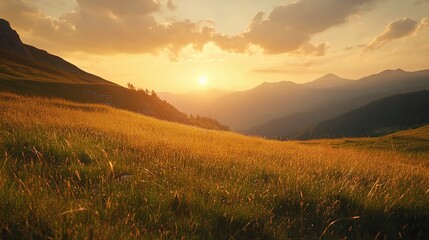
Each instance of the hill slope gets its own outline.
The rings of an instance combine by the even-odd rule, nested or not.
[[[419,154],[424,153],[429,160],[429,125],[411,130],[405,130],[397,132],[381,137],[355,138],[348,138],[324,140],[313,140],[300,142],[303,144],[328,146],[336,148],[346,148],[359,149],[367,151],[379,151],[396,152],[414,154]],[[406,162],[412,162],[416,159],[411,158]],[[426,161],[424,164],[429,168],[429,162]]]
[[[0,19],[0,49],[7,49],[15,53],[24,57],[31,58],[33,58],[32,57],[28,49],[25,47],[16,31],[13,30],[10,25],[6,20],[2,19]]]
[[[395,95],[374,102],[330,120],[322,122],[313,127],[298,134],[296,138],[301,139],[324,138],[359,137],[384,135],[402,129],[407,129],[424,124],[429,124],[429,91],[422,91],[413,93]]]
[[[373,239],[377,237],[391,239],[401,236],[406,239],[427,239],[429,235],[429,196],[427,192],[429,178],[426,153],[415,154],[411,163],[409,153],[340,149],[297,142],[279,142],[241,136],[233,133],[212,131],[166,122],[105,106],[77,104],[64,101],[23,97],[0,92],[0,238],[71,238],[118,239],[153,238],[188,239],[317,239],[321,237],[328,239]]]
[[[28,81],[43,82],[54,82],[68,84],[93,84],[118,85],[91,74],[85,72],[73,65],[60,58],[38,49],[34,47],[29,46],[28,49],[32,49],[30,53],[34,54],[35,58],[27,58],[5,49],[0,49],[0,80]]]
[[[204,128],[228,130],[228,127],[222,125],[215,120],[206,118],[194,119],[179,111],[174,107],[168,103],[159,99],[156,95],[151,96],[142,91],[137,91],[125,88],[116,84],[82,70],[61,58],[32,46],[24,44],[20,39],[18,34],[12,29],[7,21],[0,19],[0,91],[4,91],[34,96],[41,96],[61,98],[83,103],[91,103],[104,104],[165,120],[204,127]]]
[[[21,40],[17,32],[13,30],[8,22],[4,19],[0,19],[0,62],[1,66],[0,73],[0,80],[21,80],[47,82],[76,83],[82,84],[86,83],[95,84],[104,84],[117,85],[113,83],[84,71],[72,64],[57,56],[50,54],[45,51],[29,45],[24,44]]]

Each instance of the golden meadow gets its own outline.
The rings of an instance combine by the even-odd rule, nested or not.
[[[158,120],[105,106],[78,104],[54,99],[32,98],[4,93],[0,93],[0,238],[48,239],[263,239],[427,239],[429,235],[429,127],[381,138],[299,142],[282,142],[244,136],[230,132],[212,131]]]

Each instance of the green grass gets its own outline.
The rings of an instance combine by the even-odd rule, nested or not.
[[[213,131],[162,121],[136,114],[99,105],[82,105],[59,100],[21,97],[16,95],[0,93],[0,238],[46,239],[53,238],[136,239],[319,239],[429,239],[429,181],[428,158],[424,151],[418,153],[349,147],[336,148],[329,142],[280,142],[242,136],[234,133]],[[427,133],[416,130],[412,135],[427,138]]]

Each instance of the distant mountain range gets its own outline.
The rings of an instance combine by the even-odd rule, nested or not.
[[[395,94],[404,93],[429,89],[429,70],[425,70],[413,72],[408,72],[401,69],[388,70],[356,80],[345,79],[332,74],[328,74],[309,83],[299,84],[288,81],[269,83],[264,83],[250,90],[230,93],[223,93],[206,101],[199,101],[195,94],[189,95],[184,94],[180,95],[162,95],[160,96],[175,105],[179,109],[188,113],[205,115],[216,119],[230,126],[233,130],[242,132],[251,135],[256,135],[271,138],[282,138],[291,136],[301,129],[313,126],[320,122],[340,115],[349,111],[363,106],[375,100]]]
[[[0,91],[4,91],[27,95],[52,97],[61,98],[78,102],[89,103],[105,104],[122,109],[128,110],[165,120],[187,124],[201,126],[212,129],[227,129],[229,128],[212,119],[199,117],[200,118],[189,117],[165,101],[159,99],[155,93],[150,95],[143,91],[139,91],[122,87],[114,83],[84,71],[72,64],[59,57],[37,48],[23,43],[16,31],[14,31],[6,20],[0,19]]]
[[[247,131],[247,134],[264,136],[270,138],[283,138],[291,137],[299,130],[315,125],[320,122],[335,117],[352,110],[363,106],[375,100],[383,98],[394,94],[405,93],[429,89],[429,70],[413,72],[407,72],[400,69],[395,70],[387,70],[380,73],[365,77],[346,85],[326,89],[322,94],[329,96],[329,100],[322,102],[310,109],[288,114],[282,117],[271,120],[258,126],[254,127]]]
[[[172,103],[182,111],[192,114],[200,114],[218,119],[220,121],[226,123],[236,131],[242,131],[275,118],[304,109],[308,109],[315,104],[326,99],[326,96],[319,93],[332,86],[342,86],[353,81],[338,77],[332,74],[328,74],[310,83],[304,84],[299,84],[289,81],[276,82],[272,83],[265,82],[258,86],[250,90],[234,92],[224,92],[217,90],[213,91],[218,94],[210,94],[214,97],[206,98],[202,98],[202,94],[198,94],[194,93],[177,95],[169,93],[160,94],[160,97]]]
[[[357,137],[379,136],[388,134],[402,130],[421,126],[429,124],[429,91],[421,91],[411,93],[394,95],[370,103],[360,108],[351,111],[329,120],[321,122],[315,126],[304,130],[291,137],[294,139],[309,139],[332,138]]]

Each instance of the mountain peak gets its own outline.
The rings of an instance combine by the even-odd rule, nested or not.
[[[380,74],[384,74],[397,73],[405,73],[406,71],[400,68],[396,69],[388,69],[381,72],[380,73]]]
[[[269,85],[273,86],[277,85],[275,86],[282,85],[296,85],[296,83],[292,81],[281,81],[277,82],[264,82],[258,86],[269,86]]]
[[[340,77],[332,73],[327,73],[329,74],[326,74],[320,78],[340,78]]]
[[[400,78],[406,75],[407,74],[409,74],[410,73],[402,69],[398,68],[399,69],[388,69],[381,72],[364,77],[359,80],[361,80],[373,82],[382,81],[389,81]]]
[[[328,74],[314,80],[314,81],[306,83],[304,85],[315,88],[327,88],[334,87],[346,84],[351,82],[352,80],[342,78],[332,73],[328,73]]]
[[[15,53],[25,57],[32,58],[32,56],[28,49],[25,46],[21,40],[17,32],[11,28],[9,22],[3,19],[0,19],[0,49],[1,49]]]
[[[0,28],[11,28],[9,22],[4,19],[1,19],[0,17]]]
[[[329,74],[326,74],[319,78],[313,81],[313,82],[320,81],[328,81],[339,80],[339,79],[341,80],[342,78],[332,73],[327,73]]]
[[[291,87],[297,86],[299,85],[294,82],[290,81],[281,81],[277,82],[264,82],[252,89],[255,90],[265,90],[263,91],[270,90],[278,90]]]

